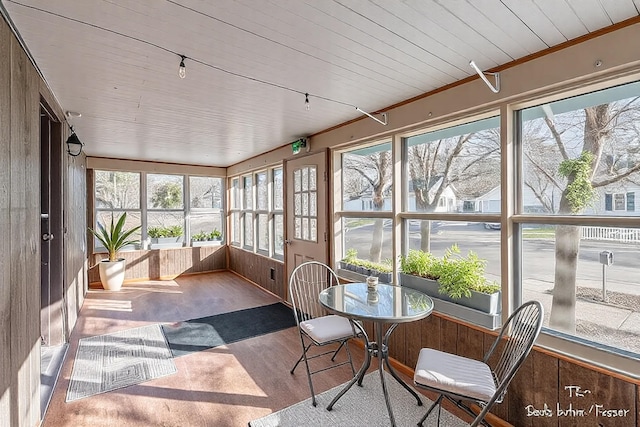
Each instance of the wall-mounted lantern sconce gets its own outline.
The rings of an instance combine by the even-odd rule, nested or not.
[[[74,157],[79,156],[82,152],[82,148],[84,144],[80,141],[72,127],[71,129],[71,133],[66,142],[67,148],[67,153]]]

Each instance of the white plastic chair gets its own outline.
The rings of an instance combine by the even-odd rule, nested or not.
[[[299,265],[293,271],[289,281],[289,289],[291,301],[296,318],[302,346],[302,354],[289,373],[293,374],[300,362],[304,361],[311,393],[313,406],[317,405],[313,388],[312,375],[330,369],[349,364],[354,376],[355,372],[348,344],[348,340],[357,336],[356,329],[350,320],[344,317],[328,314],[319,302],[318,295],[324,289],[339,283],[337,276],[333,270],[325,264],[315,261],[310,261]],[[309,368],[309,360],[332,354],[331,363],[313,371]],[[338,348],[316,354],[309,355],[309,349],[313,346],[322,346],[339,343]],[[347,356],[347,360],[339,363],[334,363],[338,353],[344,346]]]
[[[414,373],[414,383],[417,387],[436,392],[440,395],[417,425],[421,426],[434,408],[438,405],[438,426],[440,419],[441,401],[446,398],[475,418],[470,426],[487,425],[484,418],[494,404],[502,402],[508,386],[511,381],[531,350],[541,330],[543,318],[543,306],[537,301],[530,301],[520,306],[506,321],[494,343],[481,361],[468,358],[428,348],[421,349]],[[483,408],[478,415],[464,402],[478,403]],[[490,366],[497,355],[498,359],[494,366]]]

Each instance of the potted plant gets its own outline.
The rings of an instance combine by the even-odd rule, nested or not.
[[[202,232],[192,235],[192,241],[191,245],[194,247],[209,246],[215,245],[219,245],[221,240],[221,232],[216,229],[209,233]]]
[[[371,261],[357,258],[357,249],[352,248],[347,251],[345,257],[340,262],[340,267],[341,269],[353,272],[364,277],[357,277],[360,278],[371,276],[378,277],[379,281],[383,283],[392,283],[392,264],[391,260],[386,260],[381,263]]]
[[[340,268],[343,269],[353,271],[357,271],[356,258],[357,260],[357,249],[351,248],[346,251],[345,257],[340,261]]]
[[[494,315],[500,312],[500,286],[490,281],[484,276],[486,261],[479,258],[472,250],[465,256],[461,255],[460,250],[456,244],[447,249],[443,257],[438,258],[429,253],[417,250],[410,250],[406,256],[401,256],[400,263],[400,280],[401,284],[421,291],[435,298],[454,303],[490,314]]]
[[[223,240],[222,239],[222,235],[221,231],[216,228],[214,228],[214,230],[210,233],[208,235],[208,240],[219,241]]]
[[[130,240],[131,235],[140,229],[140,226],[135,227],[128,230],[124,229],[127,215],[125,211],[114,225],[114,217],[112,213],[109,229],[98,222],[98,231],[89,227],[89,231],[98,239],[108,252],[108,258],[99,262],[99,272],[103,289],[116,291],[120,290],[124,281],[125,271],[125,259],[117,257],[118,251],[127,245],[135,243],[135,240]]]
[[[192,241],[196,242],[208,240],[208,235],[205,233],[201,231],[201,232],[193,234],[191,237]]]
[[[150,239],[150,248],[173,247],[178,247],[182,246],[183,234],[183,228],[179,224],[174,226],[164,227],[149,227],[147,230],[147,234]]]

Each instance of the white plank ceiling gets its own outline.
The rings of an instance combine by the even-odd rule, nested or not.
[[[94,156],[225,167],[311,134],[361,116],[354,107],[372,112],[473,75],[468,63],[473,59],[481,69],[489,69],[639,15],[640,0],[160,0],[0,0],[64,110],[81,112],[83,117],[70,119],[88,154]],[[186,79],[178,78],[180,55],[186,55]],[[309,93],[310,109],[305,110],[305,93]]]

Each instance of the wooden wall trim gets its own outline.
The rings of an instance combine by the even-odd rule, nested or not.
[[[87,167],[91,169],[118,171],[127,171],[159,173],[184,174],[203,176],[221,177],[225,178],[227,175],[227,168],[204,166],[177,164],[158,162],[143,161],[123,159],[118,159],[98,157],[87,157]]]

